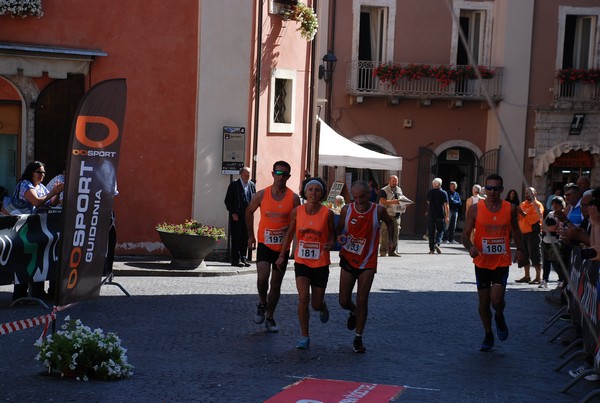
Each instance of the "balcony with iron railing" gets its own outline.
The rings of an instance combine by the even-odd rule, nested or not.
[[[454,75],[454,77],[449,79],[448,71],[468,71],[471,66],[439,65],[433,64],[393,63],[394,68],[402,70],[401,77],[394,79],[385,79],[378,73],[383,65],[391,66],[391,64],[371,61],[352,61],[348,64],[346,86],[346,93],[358,97],[381,97],[427,99],[485,100],[485,88],[492,100],[497,101],[502,99],[502,67],[479,67],[481,71],[486,71],[486,78],[478,81],[473,74]],[[406,71],[412,69],[427,70],[424,74],[414,76],[406,75]]]
[[[600,69],[584,70],[564,69],[556,72],[556,76],[554,90],[554,107],[561,109],[592,109],[597,110],[600,106]]]

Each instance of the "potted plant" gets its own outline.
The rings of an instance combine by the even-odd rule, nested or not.
[[[158,224],[156,227],[162,242],[172,255],[171,266],[177,268],[194,269],[200,266],[206,257],[215,247],[218,241],[226,237],[224,228],[201,224],[195,220],[187,220],[182,224],[170,224],[166,223]]]
[[[296,30],[300,32],[301,37],[309,41],[313,40],[318,28],[318,20],[314,9],[299,1],[294,5],[290,5],[289,9],[285,9],[283,17],[286,19],[294,20],[300,24],[299,28]]]
[[[86,381],[90,379],[111,380],[125,378],[133,374],[133,366],[127,362],[126,349],[121,346],[121,341],[117,335],[111,332],[105,333],[99,328],[92,330],[78,319],[72,321],[68,315],[60,330],[44,339],[38,340],[34,345],[40,349],[35,359],[43,362],[50,372],[59,372],[61,377],[70,377]]]

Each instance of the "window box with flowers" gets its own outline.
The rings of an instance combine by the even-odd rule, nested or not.
[[[182,224],[167,224],[169,223],[158,224],[156,227],[162,242],[172,255],[171,267],[181,269],[194,269],[201,266],[205,258],[209,255],[220,240],[226,237],[224,228],[201,224],[195,220],[187,220]]]
[[[580,82],[586,84],[595,84],[600,83],[600,69],[575,69],[571,68],[569,69],[563,69],[559,70],[557,74],[557,78],[561,83],[576,82]]]
[[[431,78],[437,80],[442,87],[446,87],[452,83],[463,80],[472,80],[478,78],[475,69],[469,65],[465,66],[445,65],[434,66],[426,64],[405,64],[407,65],[389,63],[385,63],[373,69],[373,76],[378,78],[381,83],[386,83],[389,85],[393,85],[397,84],[399,80],[403,78],[410,81],[417,80],[424,78]],[[476,66],[483,80],[484,79],[492,79],[495,75],[494,70],[484,66]]]
[[[100,328],[92,330],[78,319],[72,321],[68,315],[60,330],[44,339],[38,340],[34,345],[40,349],[35,359],[43,362],[50,372],[58,372],[61,377],[68,377],[86,381],[90,379],[108,380],[121,379],[132,375],[133,366],[127,361],[126,349],[122,347],[120,338],[113,332],[104,333]]]
[[[24,18],[30,16],[37,17],[39,18],[43,16],[42,1],[40,0],[0,0],[0,15],[8,15],[14,18],[17,17]]]

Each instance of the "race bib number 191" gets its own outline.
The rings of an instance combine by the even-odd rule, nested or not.
[[[483,254],[487,254],[498,255],[505,254],[506,250],[505,245],[504,238],[482,238],[482,250]]]

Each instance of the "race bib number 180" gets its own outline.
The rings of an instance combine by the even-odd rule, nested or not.
[[[505,245],[504,238],[482,238],[482,250],[483,254],[501,255],[506,253],[506,249]]]
[[[265,244],[275,245],[279,245],[282,244],[283,238],[286,231],[285,227],[284,229],[279,229],[275,230],[271,229],[265,229],[264,236],[265,240]]]

